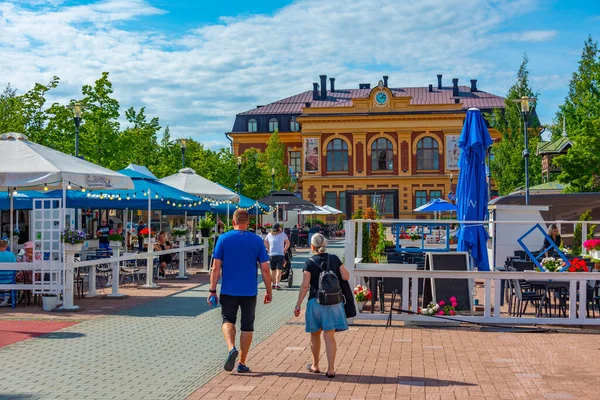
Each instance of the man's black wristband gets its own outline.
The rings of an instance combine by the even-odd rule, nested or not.
[[[209,290],[209,293],[217,293],[217,291],[215,290]]]

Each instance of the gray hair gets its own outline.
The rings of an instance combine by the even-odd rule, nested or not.
[[[317,253],[321,254],[325,253],[327,244],[327,240],[323,235],[319,233],[314,233],[311,239],[311,245],[315,247],[317,251]]]

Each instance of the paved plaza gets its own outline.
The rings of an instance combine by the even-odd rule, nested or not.
[[[295,288],[275,292],[273,304],[258,306],[254,347],[247,362],[254,372],[247,375],[225,373],[222,369],[226,349],[220,330],[220,310],[207,307],[205,299],[208,293],[205,275],[197,282],[178,283],[180,292],[173,288],[164,296],[144,296],[146,300],[112,314],[80,319],[79,323],[51,333],[0,348],[0,398],[116,399],[463,399],[600,399],[600,381],[597,377],[597,362],[600,356],[600,334],[595,330],[570,330],[535,333],[516,333],[470,327],[449,329],[405,328],[398,323],[387,329],[374,323],[356,325],[338,335],[337,377],[331,380],[322,375],[309,374],[305,368],[310,358],[308,335],[304,333],[303,319],[291,316],[301,275],[297,269]],[[113,306],[113,300],[94,300],[94,309]],[[296,252],[295,267],[300,269],[308,253]],[[343,242],[336,242],[331,246],[334,252],[341,254]],[[33,314],[19,313],[18,318],[33,318]],[[56,319],[78,318],[51,314]],[[10,318],[10,313],[3,312],[2,319]]]

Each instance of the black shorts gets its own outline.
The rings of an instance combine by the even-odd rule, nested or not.
[[[257,296],[234,296],[223,294],[222,293],[220,298],[223,323],[229,323],[236,324],[238,308],[241,309],[241,332],[253,332],[254,328],[255,312],[257,300]]]
[[[277,269],[282,270],[284,269],[284,256],[282,255],[273,255],[275,256],[270,256],[270,262],[271,270],[274,271]]]

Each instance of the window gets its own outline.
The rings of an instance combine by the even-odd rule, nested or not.
[[[325,192],[325,204],[331,207],[336,208],[337,208],[337,193],[335,192]]]
[[[371,206],[377,210],[382,214],[393,214],[393,196],[391,195],[380,194],[371,195]]]
[[[299,151],[292,151],[289,153],[290,159],[290,167],[292,168],[292,172],[295,174],[297,173],[301,173],[301,152]]]
[[[248,122],[248,132],[257,132],[257,120],[255,119],[250,119]]]
[[[300,130],[300,126],[298,122],[297,122],[295,118],[292,118],[291,122],[290,123],[290,131],[295,132],[299,131]]]
[[[339,192],[339,210],[345,213],[346,211],[346,195],[345,191],[343,192]]]
[[[442,191],[440,190],[432,190],[431,192],[430,190],[430,195],[429,199],[430,201],[434,199],[442,199]]]
[[[327,171],[348,171],[348,147],[345,141],[338,139],[333,139],[328,143],[327,148]]]
[[[424,137],[418,142],[417,147],[417,170],[439,170],[439,161],[438,144],[436,140],[431,137]]]
[[[371,155],[372,161],[372,170],[393,170],[393,148],[392,144],[388,139],[384,138],[379,138],[373,142]]]
[[[271,118],[269,121],[269,130],[270,132],[274,132],[278,130],[278,120],[275,118]]]
[[[419,190],[415,192],[415,208],[419,207],[427,203],[427,191],[425,191]]]

